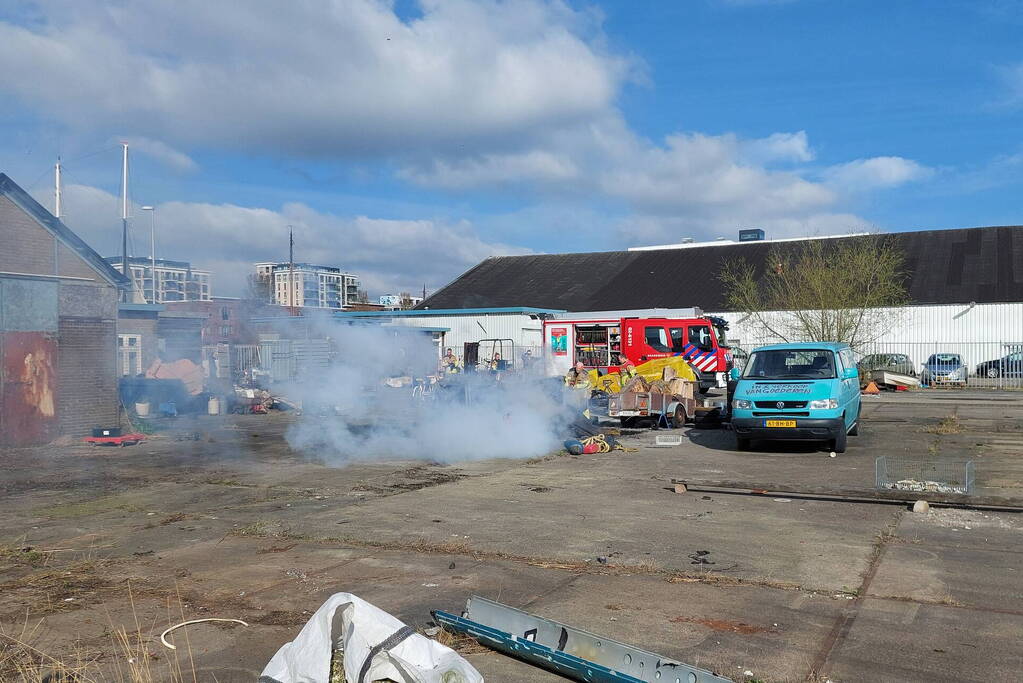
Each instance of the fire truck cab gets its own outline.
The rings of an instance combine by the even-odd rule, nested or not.
[[[699,308],[680,309],[651,309],[571,313],[557,314],[543,322],[545,370],[549,376],[564,375],[577,361],[601,373],[615,372],[627,358],[637,366],[649,360],[671,356],[683,356],[696,372],[701,391],[705,392],[714,386],[725,387],[732,360],[726,337],[727,323],[723,319],[704,315]]]

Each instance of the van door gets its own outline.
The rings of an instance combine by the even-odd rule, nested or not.
[[[667,357],[672,355],[671,343],[669,333],[663,323],[656,321],[637,319],[628,319],[623,322],[625,337],[623,345],[626,350],[626,355],[637,365],[652,359]]]
[[[705,323],[689,324],[687,328],[687,347],[689,351],[685,354],[692,365],[701,372],[715,372],[718,368],[717,353],[710,325]]]
[[[841,384],[840,399],[845,417],[845,423],[847,430],[859,418],[859,378],[843,378],[845,368],[857,368],[851,349],[842,349],[836,353],[839,380]]]

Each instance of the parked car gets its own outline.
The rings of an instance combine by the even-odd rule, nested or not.
[[[930,356],[921,371],[921,382],[928,385],[945,384],[952,384],[965,385],[969,372],[960,355],[947,353],[937,353]]]
[[[868,355],[861,359],[857,365],[862,376],[870,372],[882,370],[914,377],[917,375],[913,361],[906,354],[890,353],[882,353]]]
[[[976,368],[976,375],[989,378],[1008,377],[1023,377],[1023,351],[1018,351],[1006,355],[1001,358],[980,363]]]
[[[829,341],[765,346],[755,349],[735,387],[732,401],[731,420],[738,450],[747,450],[752,440],[803,440],[828,442],[832,451],[839,453],[846,451],[847,437],[858,434],[860,411],[860,393],[857,370],[850,346]]]

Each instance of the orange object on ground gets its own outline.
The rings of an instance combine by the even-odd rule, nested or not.
[[[867,386],[863,389],[862,393],[870,395],[879,394],[880,390],[874,381],[870,381]]]
[[[130,433],[119,436],[86,437],[84,441],[92,445],[103,445],[118,446],[122,447],[128,445],[134,445],[146,439],[145,434],[139,433]]]

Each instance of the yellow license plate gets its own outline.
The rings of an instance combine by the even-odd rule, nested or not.
[[[795,428],[796,426],[796,420],[765,420],[765,427],[772,427]]]

